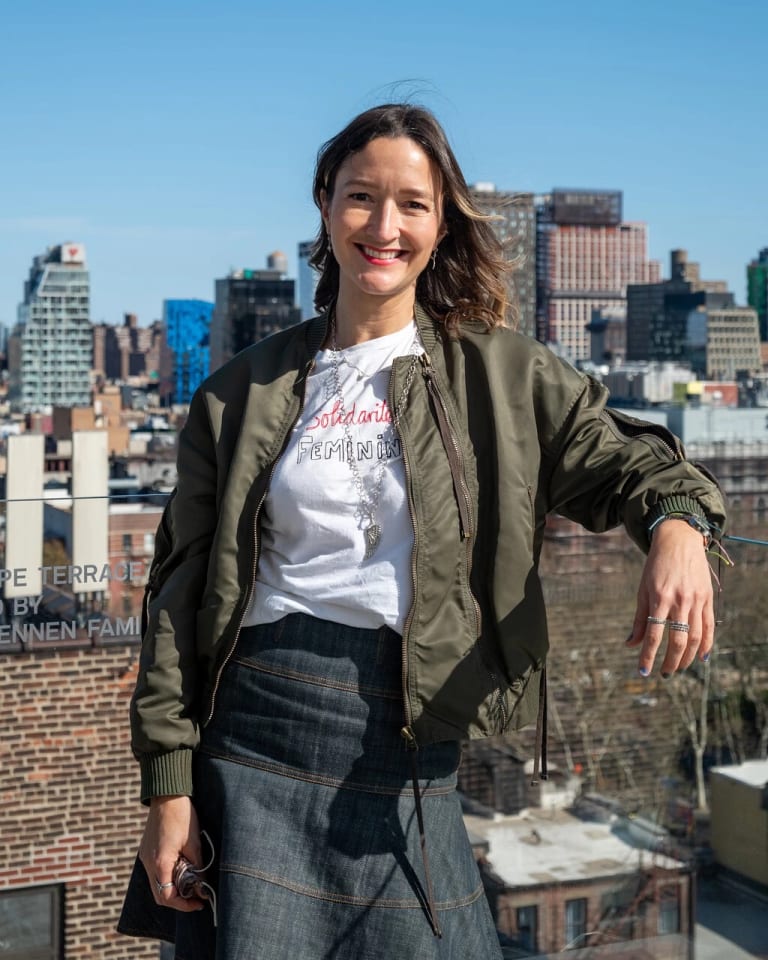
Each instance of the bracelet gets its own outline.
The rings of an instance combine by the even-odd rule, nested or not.
[[[685,521],[702,535],[704,539],[704,549],[708,550],[712,541],[711,525],[706,520],[699,516],[693,514],[672,512],[662,515],[652,522],[647,531],[650,542],[654,530],[658,525],[666,520],[675,519]]]

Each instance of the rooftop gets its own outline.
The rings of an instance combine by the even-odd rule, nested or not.
[[[632,821],[615,815],[607,822],[585,821],[566,811],[545,811],[531,808],[516,816],[500,817],[490,820],[473,816],[464,817],[467,828],[473,836],[484,836],[488,844],[487,858],[495,874],[508,885],[518,887],[596,879],[600,877],[634,873],[641,867],[653,865],[673,871],[684,866],[680,861],[642,847],[632,829]]]
[[[768,782],[768,759],[761,760],[750,760],[740,764],[712,767],[710,773],[715,774],[735,780],[748,785],[763,788]]]

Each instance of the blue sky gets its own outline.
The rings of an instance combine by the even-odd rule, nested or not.
[[[116,323],[130,310],[145,324],[160,316],[163,298],[213,298],[213,281],[233,267],[262,267],[270,250],[283,249],[295,274],[297,241],[313,236],[317,218],[309,195],[316,148],[362,108],[405,94],[433,108],[445,126],[469,181],[491,180],[500,188],[543,192],[555,186],[622,188],[625,217],[648,222],[651,254],[665,263],[671,247],[686,247],[708,278],[725,278],[743,301],[745,264],[768,244],[768,111],[765,68],[768,39],[768,4],[763,0],[650,0],[637,4],[614,0],[451,3],[413,0],[409,5],[301,1],[268,5],[257,0],[137,0],[124,4],[90,0],[3,4],[0,34],[0,322],[13,323],[32,256],[68,239],[86,243],[91,274],[92,320]]]

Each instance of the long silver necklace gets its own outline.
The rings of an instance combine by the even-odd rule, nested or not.
[[[388,461],[386,442],[381,445],[384,455],[379,457],[370,491],[366,490],[354,453],[353,439],[348,425],[340,374],[341,362],[347,362],[349,366],[354,366],[341,357],[336,340],[336,325],[334,316],[331,322],[331,355],[335,393],[338,401],[347,454],[346,458],[350,468],[359,503],[359,513],[364,523],[367,519],[367,524],[363,529],[365,541],[364,560],[372,558],[381,540],[382,528],[377,516],[384,474]],[[405,407],[405,402],[416,372],[419,355],[415,352],[419,342],[418,328],[410,347],[412,358],[399,399],[396,403],[389,426],[394,438]]]

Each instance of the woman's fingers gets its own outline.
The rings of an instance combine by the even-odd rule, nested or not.
[[[640,583],[637,606],[633,627],[627,642],[631,647],[641,645],[638,665],[640,674],[648,677],[663,651],[660,668],[662,676],[666,677],[677,671],[688,669],[697,657],[707,660],[713,644],[714,629],[713,596],[710,572],[700,534],[684,522],[670,520],[660,525],[656,530]]]
[[[182,899],[173,881],[174,868],[181,855],[193,863],[200,864],[200,837],[196,814],[189,797],[163,797],[152,799],[139,852],[139,856],[147,874],[156,903],[185,912],[202,909],[204,904],[197,898]]]

